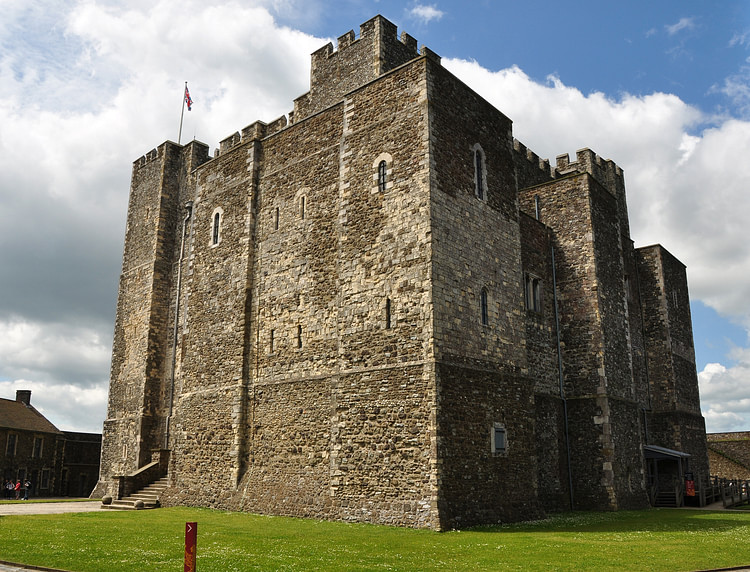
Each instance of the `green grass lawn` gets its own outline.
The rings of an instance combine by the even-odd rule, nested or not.
[[[148,511],[76,513],[72,515],[0,516],[0,560],[81,571],[149,571],[182,569],[185,522],[198,522],[198,571],[290,570],[629,570],[694,570],[750,564],[750,512],[660,509],[611,513],[567,513],[538,522],[441,533],[382,526],[317,521],[188,508],[173,508]]]

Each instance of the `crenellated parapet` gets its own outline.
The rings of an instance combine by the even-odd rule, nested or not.
[[[576,162],[571,162],[568,154],[563,154],[556,157],[556,170],[560,176],[574,172],[584,172],[589,174],[610,193],[617,199],[618,216],[620,220],[622,234],[629,236],[629,227],[623,170],[611,160],[602,158],[587,147],[576,152]]]
[[[416,39],[404,32],[398,37],[396,25],[381,16],[376,16],[360,26],[360,35],[357,39],[353,30],[337,38],[337,50],[331,42],[311,54],[310,91],[295,99],[293,117],[296,122],[327,107],[342,99],[345,94],[369,82],[403,64],[422,55],[439,62],[439,56],[430,50],[424,48],[419,53]]]
[[[576,152],[576,162],[571,162],[568,153],[556,156],[556,171],[561,175],[571,173],[575,171],[588,173],[614,195],[619,196],[620,192],[624,190],[624,177],[623,170],[610,159],[603,159],[587,147]]]
[[[219,148],[215,152],[214,157],[217,157],[235,147],[241,144],[255,141],[274,134],[286,127],[288,123],[286,116],[283,115],[267,124],[261,121],[256,121],[237,132],[220,141]]]
[[[529,163],[532,168],[537,168],[545,175],[549,177],[555,177],[556,175],[555,171],[551,169],[549,159],[542,159],[534,152],[518,140],[514,138],[513,141],[513,150],[515,155],[520,158],[524,158]]]
[[[516,139],[514,139],[512,148],[516,173],[517,185],[519,190],[546,183],[554,179],[557,175],[555,169],[551,167],[548,159],[542,159],[534,152]]]
[[[153,149],[134,161],[133,166],[134,172],[142,168],[146,165],[158,159],[163,156],[164,152],[164,148],[167,143],[165,143],[156,148]]]

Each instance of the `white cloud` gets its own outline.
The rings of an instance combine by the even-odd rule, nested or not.
[[[720,93],[728,97],[733,107],[736,108],[743,117],[750,117],[750,66],[741,66],[737,72],[725,78],[722,85],[714,85],[710,88],[710,92],[715,93]]]
[[[750,29],[740,33],[735,33],[730,40],[729,47],[740,46],[745,46],[750,45]]]
[[[678,33],[683,30],[687,30],[694,29],[696,25],[694,17],[682,17],[677,23],[670,25],[665,25],[665,29],[670,36],[672,36]]]
[[[428,23],[433,20],[439,20],[444,16],[444,12],[440,10],[434,5],[427,5],[417,4],[408,12],[411,16],[419,20],[423,23]]]
[[[76,431],[96,433],[102,433],[102,424],[106,414],[108,384],[102,384],[92,387],[81,388],[73,383],[49,383],[19,379],[12,381],[0,381],[0,395],[8,399],[15,399],[15,390],[32,390],[31,404],[54,425],[62,431]]]
[[[750,377],[750,362],[743,360],[733,367],[728,368],[718,363],[709,363],[698,375],[702,407],[708,431],[715,432],[745,430],[750,423],[750,392],[748,388]],[[740,351],[747,356],[749,350],[745,349]]]
[[[34,389],[33,403],[62,429],[100,430],[106,403],[112,330],[124,234],[131,162],[166,139],[177,140],[183,83],[188,79],[195,105],[185,118],[183,141],[195,137],[211,145],[256,120],[270,121],[292,109],[292,99],[308,90],[310,53],[327,41],[278,25],[271,14],[293,10],[298,5],[311,15],[320,3],[270,0],[252,3],[179,0],[135,0],[124,7],[115,3],[90,1],[73,4],[59,0],[39,0],[27,4],[11,2],[0,23],[0,200],[4,215],[0,231],[0,268],[0,395],[12,398],[12,389]]]
[[[46,383],[75,383],[82,386],[95,386],[105,381],[111,353],[111,335],[105,340],[96,329],[65,324],[38,323],[17,319],[8,321],[0,321],[0,362],[3,368],[2,373],[5,377],[29,379]]]

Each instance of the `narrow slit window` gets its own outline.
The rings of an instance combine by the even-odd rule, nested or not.
[[[391,302],[390,298],[386,298],[385,311],[385,328],[390,330],[391,326]]]
[[[485,190],[485,170],[483,154],[480,148],[477,147],[474,151],[475,173],[475,194],[479,199],[484,201],[486,197]]]
[[[305,218],[306,200],[306,196],[301,196],[300,199],[300,217],[303,221]]]
[[[486,288],[482,288],[480,296],[480,307],[481,321],[482,325],[488,325],[489,321],[488,304],[488,292]]]
[[[270,331],[270,335],[269,344],[270,352],[274,352],[274,348],[275,340],[274,338],[275,334],[275,330],[271,329]]]
[[[280,219],[279,207],[275,207],[274,222],[274,229],[277,230],[279,229],[279,217]]]
[[[387,183],[387,164],[385,160],[379,162],[378,169],[378,188],[380,192],[385,192]]]
[[[212,245],[217,245],[219,242],[220,236],[221,212],[215,212],[213,217],[212,236]]]
[[[301,349],[302,347],[302,326],[298,324],[297,329],[297,347]]]

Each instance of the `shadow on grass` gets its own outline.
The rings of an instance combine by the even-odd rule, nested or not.
[[[551,514],[549,518],[537,521],[491,526],[480,526],[465,530],[483,533],[523,532],[551,532],[570,533],[593,532],[599,533],[606,532],[614,533],[645,532],[659,533],[670,532],[681,533],[698,531],[705,532],[712,530],[718,533],[729,531],[736,528],[750,526],[750,512],[728,510],[716,511],[709,511],[701,509],[682,509],[657,508],[644,510],[609,512],[572,512]]]

